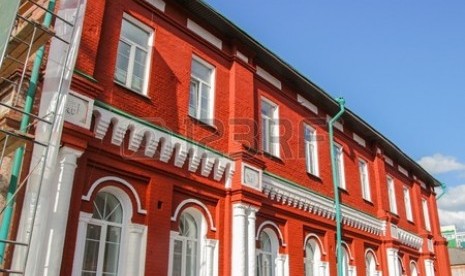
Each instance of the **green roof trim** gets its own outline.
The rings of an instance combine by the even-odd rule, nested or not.
[[[144,120],[139,118],[134,115],[125,112],[106,103],[96,100],[95,100],[94,104],[99,107],[115,113],[124,117],[135,121],[139,123],[148,127],[153,128],[169,135],[171,135],[199,147],[212,152],[218,155],[233,160],[229,156],[221,152],[211,148],[205,145],[198,143],[179,134],[173,132]]]

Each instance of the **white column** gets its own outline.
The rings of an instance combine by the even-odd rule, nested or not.
[[[233,204],[232,232],[232,250],[231,275],[238,276],[243,276],[247,275],[247,265],[246,260],[248,251],[246,247],[246,230],[245,232],[246,224],[246,211],[248,206],[241,203]]]
[[[426,276],[435,276],[434,269],[434,265],[433,260],[427,260],[423,261],[425,262],[425,268]]]
[[[387,250],[388,268],[389,276],[400,276],[402,275],[398,275],[398,270],[397,265],[398,259],[397,261],[398,255],[398,250],[393,248],[388,248]]]
[[[75,172],[77,165],[77,159],[82,155],[83,151],[64,146],[60,149],[58,157],[58,166],[57,176],[55,179],[57,185],[52,185],[51,198],[49,199],[51,202],[51,214],[48,218],[47,228],[48,238],[44,271],[44,275],[59,275],[60,273],[66,230],[69,213],[70,202],[74,179]]]
[[[217,242],[217,240],[211,239],[206,239],[205,241],[205,245],[206,253],[205,251],[206,263],[206,276],[213,276],[215,275],[214,271],[215,257],[215,250]]]
[[[275,261],[276,267],[276,276],[284,276],[286,275],[285,270],[286,255],[285,254],[282,254],[278,255]]]
[[[248,276],[254,276],[256,273],[256,238],[255,234],[256,230],[256,213],[259,209],[251,207],[248,211],[249,211],[247,217],[248,222],[247,227],[247,237],[248,243],[247,241],[248,251]]]
[[[126,255],[127,253],[126,264],[126,271],[125,275],[132,275],[136,276],[143,275],[143,266],[141,266],[141,258],[145,255],[143,251],[144,248],[143,241],[144,234],[146,230],[146,226],[137,224],[129,224],[127,231],[127,248]]]

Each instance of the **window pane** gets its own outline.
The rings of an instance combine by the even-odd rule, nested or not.
[[[210,109],[210,87],[206,86],[207,85],[202,85],[201,88],[202,88],[200,92],[201,92],[200,105],[201,111],[200,118],[202,119],[206,119],[210,117],[209,111]]]
[[[199,89],[199,84],[197,80],[193,79],[192,79],[190,83],[190,87],[189,104],[189,115],[193,117],[197,117],[197,109]]]
[[[197,242],[195,241],[189,240],[187,241],[186,256],[186,276],[192,276],[196,275],[196,270],[197,246]]]
[[[263,101],[261,102],[262,114],[268,116],[269,118],[273,118],[273,112],[275,107],[266,101]]]
[[[118,51],[116,64],[115,75],[115,80],[116,80],[124,84],[126,83],[129,64],[130,47],[127,43],[120,41],[118,47]]]
[[[121,234],[121,228],[113,226],[108,226],[107,230],[106,241],[105,253],[104,262],[104,266],[103,271],[110,273],[117,273],[119,253]]]
[[[124,19],[122,25],[121,36],[145,48],[146,48],[148,43],[149,33],[143,30],[132,23]]]
[[[88,224],[86,238],[86,242],[85,246],[83,264],[82,269],[86,272],[96,272],[97,270],[98,261],[99,243],[100,239],[101,227],[96,225]],[[95,275],[91,273],[90,275]]]
[[[203,64],[194,59],[192,61],[192,75],[194,75],[196,77],[209,84],[211,84],[211,81],[212,69],[209,68]]]
[[[175,240],[174,243],[173,257],[172,272],[172,276],[181,276],[182,270],[182,245],[183,245],[182,241],[178,240]]]

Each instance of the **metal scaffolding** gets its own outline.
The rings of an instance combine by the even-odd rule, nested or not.
[[[73,17],[64,10],[55,11],[55,0],[14,0],[3,6],[1,10],[11,16],[11,21],[3,20],[0,27],[7,28],[8,33],[0,38],[0,118],[0,172],[3,179],[9,181],[4,201],[0,208],[1,223],[0,228],[0,271],[7,275],[30,275],[26,272],[29,265],[31,243],[34,238],[34,227],[36,223],[38,202],[46,176],[48,163],[47,161],[54,152],[53,132],[61,127],[62,119],[59,111],[63,109],[70,84],[70,72],[74,66],[75,54],[75,27],[79,12],[80,4]],[[45,109],[38,105],[45,89],[38,89],[42,83],[45,56],[50,42],[60,49],[60,57],[55,57],[58,63],[53,70],[53,90],[57,92],[52,104]],[[14,220],[13,213],[27,217],[21,227],[18,219]],[[24,199],[24,205],[16,204],[16,199]],[[26,160],[25,153],[31,151]],[[50,61],[45,70],[49,70]]]

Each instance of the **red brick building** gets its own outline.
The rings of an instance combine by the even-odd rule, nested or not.
[[[57,221],[66,226],[64,238],[49,255],[38,257],[38,271],[42,271],[42,265],[66,275],[336,275],[336,236],[334,195],[327,121],[339,111],[338,103],[314,84],[207,5],[199,1],[153,0],[100,1],[87,2],[81,41],[62,138],[56,182],[60,195]],[[441,238],[434,188],[440,184],[395,145],[351,111],[346,111],[335,125],[335,161],[341,199],[344,275],[450,275],[446,242]]]

